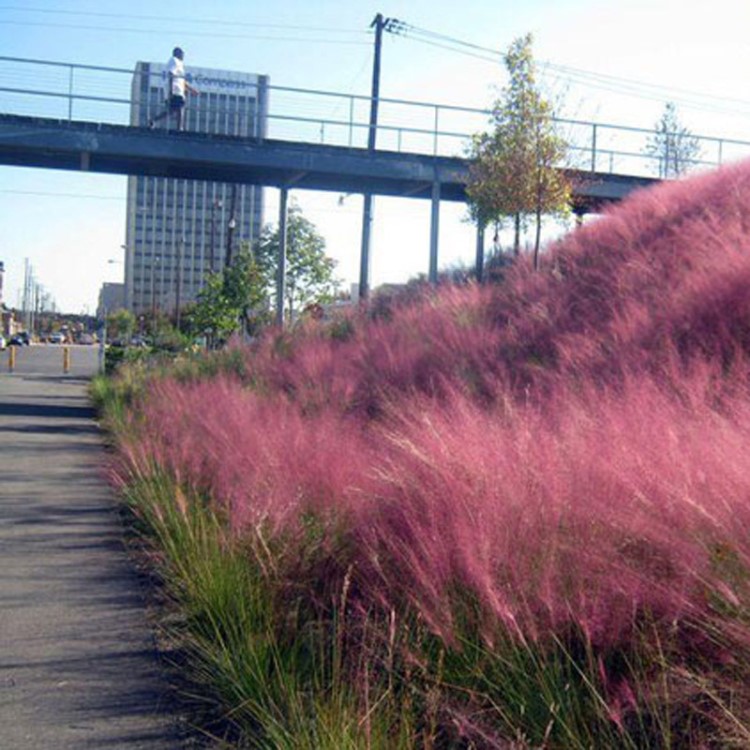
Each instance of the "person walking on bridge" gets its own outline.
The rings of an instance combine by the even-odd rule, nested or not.
[[[187,91],[194,95],[199,95],[199,91],[190,84],[186,78],[184,64],[184,51],[179,47],[175,47],[167,64],[168,84],[167,106],[164,111],[149,121],[149,127],[153,128],[155,123],[171,115],[175,115],[178,131],[184,130],[184,111],[186,102]]]

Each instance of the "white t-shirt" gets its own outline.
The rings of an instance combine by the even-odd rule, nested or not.
[[[170,94],[173,96],[179,96],[185,99],[186,91],[186,86],[184,65],[183,61],[172,55],[167,65],[167,71],[170,76],[171,84]]]

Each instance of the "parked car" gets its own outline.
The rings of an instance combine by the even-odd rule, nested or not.
[[[8,344],[10,346],[23,346],[27,343],[17,334],[10,337]]]
[[[5,350],[6,346],[6,340],[2,334],[0,334],[0,350]]]
[[[65,338],[62,333],[58,332],[49,335],[48,339],[49,343],[56,344],[61,344],[65,343]]]

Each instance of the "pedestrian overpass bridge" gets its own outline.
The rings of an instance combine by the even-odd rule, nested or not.
[[[257,113],[219,110],[210,115],[223,123],[224,136],[212,133],[208,122],[188,113],[186,133],[152,130],[131,123],[147,121],[148,113],[135,120],[132,113],[132,97],[136,87],[133,70],[18,58],[0,57],[0,164],[129,175],[143,175],[259,185],[278,188],[282,192],[281,211],[285,214],[289,189],[307,189],[431,200],[430,280],[437,280],[439,211],[441,201],[464,201],[469,165],[464,155],[472,134],[487,130],[490,113],[483,109],[382,98],[378,99],[379,116],[374,131],[370,121],[371,97],[269,85],[256,92],[256,101],[266,101],[262,123]],[[573,167],[574,209],[579,214],[598,210],[603,203],[620,200],[634,190],[654,183],[660,167],[645,147],[654,130],[592,122],[558,119],[555,123],[568,142]],[[750,154],[750,143],[725,139],[698,137],[702,155],[689,166],[703,169]],[[363,243],[361,280],[367,289],[367,265]],[[477,261],[481,263],[481,239],[477,240]],[[217,101],[216,107],[227,107],[226,100]]]
[[[437,190],[439,200],[465,202],[469,161],[464,157],[433,155],[270,139],[250,139],[196,132],[161,132],[142,127],[0,114],[0,165],[22,166],[115,174],[168,177],[302,189],[433,199]],[[575,206],[578,212],[596,211],[603,203],[620,200],[633,190],[654,183],[655,178],[568,169],[573,179]]]

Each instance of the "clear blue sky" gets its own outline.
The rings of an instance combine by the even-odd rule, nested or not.
[[[353,0],[284,0],[278,3],[204,2],[109,2],[105,0],[32,0],[0,2],[0,47],[3,55],[129,68],[138,60],[165,61],[175,43],[186,49],[186,64],[268,74],[273,84],[368,95],[372,68],[372,35],[368,27],[376,12],[486,48],[504,50],[516,36],[532,32],[545,86],[564,103],[563,115],[648,128],[656,121],[667,99],[676,100],[681,120],[695,133],[750,140],[750,8],[729,0],[688,4],[671,0],[633,0],[604,3],[599,0],[505,0],[416,0],[376,3]],[[121,280],[122,266],[107,260],[121,260],[124,237],[125,179],[116,177],[0,167],[0,259],[6,263],[6,303],[14,306],[23,277],[23,258],[29,257],[39,280],[66,312],[93,311],[101,282]],[[418,33],[399,36],[387,35],[384,39],[381,96],[488,107],[504,80],[503,67],[483,51],[474,56],[428,43]],[[373,282],[399,281],[428,268],[429,205],[414,200],[376,199],[373,233]],[[353,195],[340,205],[336,194],[295,193],[306,215],[320,228],[346,282],[355,281],[358,273],[361,200]],[[463,220],[464,209],[445,204],[441,216],[440,265],[473,258],[473,233]],[[276,221],[276,190],[267,189],[267,222]],[[1,85],[13,85],[0,73]]]

